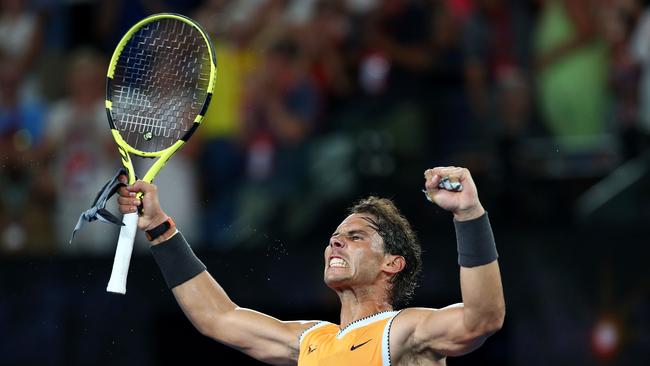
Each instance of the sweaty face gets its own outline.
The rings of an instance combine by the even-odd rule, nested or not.
[[[332,235],[324,254],[325,263],[324,278],[326,284],[333,290],[372,284],[380,277],[382,265],[385,259],[383,239],[366,219],[373,217],[367,214],[352,214],[343,221]]]

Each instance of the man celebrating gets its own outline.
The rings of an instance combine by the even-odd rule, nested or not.
[[[444,365],[447,356],[457,356],[473,351],[502,326],[505,314],[505,306],[494,240],[487,215],[479,200],[476,187],[467,168],[441,167],[425,171],[426,198],[453,214],[458,244],[461,289],[463,302],[440,309],[420,308],[395,309],[396,305],[412,294],[420,267],[420,247],[409,224],[390,200],[373,197],[360,201],[332,234],[324,254],[324,281],[338,295],[341,302],[340,324],[312,321],[282,321],[252,310],[238,307],[228,296],[193,253],[182,235],[159,205],[156,186],[140,181],[120,189],[118,201],[122,213],[135,212],[141,204],[143,209],[138,225],[152,242],[152,253],[176,299],[191,322],[203,334],[269,364],[309,366],[316,365]],[[463,188],[459,190],[441,188],[443,181],[459,183]],[[145,193],[141,200],[136,198],[137,191]]]

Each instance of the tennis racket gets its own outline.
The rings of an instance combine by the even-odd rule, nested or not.
[[[188,140],[200,124],[211,100],[216,78],[216,60],[214,50],[208,35],[196,22],[182,15],[167,13],[162,13],[150,16],[138,22],[123,37],[113,53],[107,73],[106,108],[110,128],[120,154],[122,163],[128,174],[129,185],[137,180],[131,155],[146,158],[157,158],[142,179],[150,183],[169,160]],[[124,214],[123,225],[119,237],[111,275],[107,288],[108,292],[125,294],[127,277],[137,227],[138,213]]]

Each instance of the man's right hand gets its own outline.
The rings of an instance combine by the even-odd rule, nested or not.
[[[132,185],[127,184],[128,180],[125,175],[120,175],[119,181],[127,185],[118,189],[118,203],[120,212],[124,214],[138,212],[138,207],[142,205],[141,214],[138,220],[138,228],[141,230],[149,230],[161,224],[168,219],[167,214],[161,208],[158,197],[157,188],[154,184],[149,183],[139,180]],[[142,192],[141,198],[136,197],[138,192]]]

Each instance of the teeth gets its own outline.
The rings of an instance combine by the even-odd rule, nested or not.
[[[346,261],[340,258],[331,258],[329,264],[330,267],[347,267],[347,265]]]

